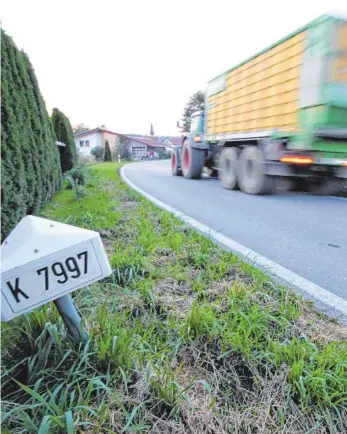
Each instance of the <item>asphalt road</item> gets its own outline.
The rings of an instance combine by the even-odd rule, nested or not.
[[[172,177],[169,161],[131,163],[124,167],[125,175],[139,188],[178,210],[279,264],[342,298],[347,300],[347,199],[328,197],[317,197],[302,193],[283,193],[272,196],[251,196],[238,191],[230,191],[222,188],[219,180],[206,177],[200,180],[188,180],[182,177]]]

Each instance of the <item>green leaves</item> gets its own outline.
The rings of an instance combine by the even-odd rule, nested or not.
[[[65,144],[65,147],[59,147],[61,166],[62,172],[64,173],[72,169],[77,163],[77,152],[74,139],[72,128],[69,120],[64,114],[56,108],[54,108],[52,113],[51,120],[53,127],[57,140]]]
[[[184,112],[182,118],[183,125],[181,126],[182,131],[189,132],[190,130],[191,118],[193,113],[200,110],[204,110],[204,96],[203,92],[199,91],[198,91],[190,97],[190,98],[184,109]]]
[[[25,53],[18,50],[13,41],[5,32],[1,29],[1,84],[2,88],[1,109],[1,140],[2,148],[1,152],[2,162],[1,178],[2,200],[2,238],[6,237],[12,229],[24,215],[31,213],[37,213],[43,204],[51,199],[61,184],[61,173],[59,155],[44,101],[41,95],[35,75],[29,60]]]
[[[105,144],[104,159],[105,162],[109,162],[112,161],[111,151],[110,148],[109,141],[107,140],[105,140]]]
[[[71,410],[65,413],[65,423],[67,434],[74,434],[75,430],[74,429],[74,424],[72,412]]]

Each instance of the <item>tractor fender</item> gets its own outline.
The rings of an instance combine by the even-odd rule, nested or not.
[[[187,141],[189,146],[196,149],[205,150],[209,150],[210,147],[209,146],[206,142],[203,141],[199,142],[195,142],[193,136],[191,135],[189,135],[184,138],[183,143],[186,141]]]

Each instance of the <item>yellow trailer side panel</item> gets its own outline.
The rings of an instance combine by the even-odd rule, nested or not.
[[[331,80],[341,83],[347,83],[347,54],[346,56],[347,50],[347,24],[341,24],[338,28],[337,39],[337,48],[340,53],[340,55],[336,57],[336,60],[333,66],[332,71],[332,75]]]
[[[250,61],[226,73],[226,85],[224,90],[208,97],[209,105],[207,119],[207,134],[216,134],[237,133],[277,129],[284,130],[294,130],[298,124],[298,100],[300,67],[303,61],[305,31],[298,34],[250,60]]]

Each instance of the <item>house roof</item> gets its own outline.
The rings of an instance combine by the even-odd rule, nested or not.
[[[130,139],[137,142],[149,146],[147,147],[161,148],[165,148],[165,146],[161,143],[155,140],[150,138],[140,137],[129,136]]]
[[[103,132],[111,134],[117,135],[117,133],[103,128],[95,128],[90,130],[81,132],[74,135],[75,138],[83,137],[83,136],[92,134],[98,132],[102,133]]]
[[[173,137],[168,137],[165,141],[164,143],[169,142],[171,144],[176,146],[177,145],[182,145],[182,139],[184,139],[180,136],[177,136]]]
[[[123,136],[127,137],[132,140],[152,148],[165,148],[164,144],[160,142],[149,137],[138,136],[134,135],[125,135]],[[79,138],[92,134],[99,132],[101,133],[104,132],[111,134],[118,135],[122,135],[115,132],[106,129],[100,128],[96,128],[76,134],[74,136],[76,139]]]

